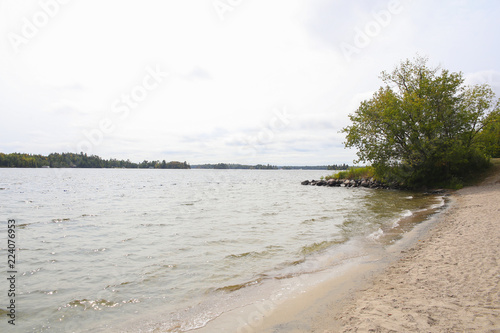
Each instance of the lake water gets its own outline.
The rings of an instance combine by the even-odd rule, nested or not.
[[[0,246],[3,262],[7,263],[7,219],[16,219],[16,326],[8,325],[6,317],[8,281],[7,265],[2,264],[0,274],[0,329],[17,332],[90,332],[101,331],[182,332],[201,327],[222,314],[268,296],[285,295],[292,289],[286,282],[298,276],[320,272],[363,254],[366,248],[389,246],[417,222],[407,218],[429,207],[442,206],[443,198],[401,191],[301,186],[300,181],[327,175],[328,171],[211,170],[52,169],[0,169]]]

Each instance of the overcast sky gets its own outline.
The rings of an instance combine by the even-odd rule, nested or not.
[[[417,54],[429,57],[431,65],[440,65],[453,71],[462,71],[470,84],[489,83],[500,98],[500,19],[500,1],[360,0],[133,0],[42,0],[38,1],[0,0],[0,153],[21,152],[43,154],[54,152],[84,152],[108,158],[130,159],[135,162],[158,159],[187,161],[192,164],[226,162],[249,164],[266,163],[278,165],[317,165],[352,162],[356,151],[343,148],[344,135],[338,132],[349,123],[348,114],[354,112],[362,100],[367,99],[383,84],[378,77],[382,70],[391,70],[403,60]]]

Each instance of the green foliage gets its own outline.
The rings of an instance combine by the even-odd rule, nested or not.
[[[476,170],[485,168],[488,164],[486,143],[486,133],[483,141],[479,140],[483,129],[492,128],[493,120],[487,115],[498,113],[500,103],[496,100],[491,88],[487,85],[465,86],[462,73],[451,73],[447,70],[432,69],[427,66],[427,58],[416,58],[414,62],[407,60],[403,62],[391,73],[383,72],[381,77],[386,85],[378,90],[370,100],[363,101],[355,113],[349,116],[353,124],[343,129],[346,134],[345,147],[356,147],[358,151],[358,162],[371,162],[377,176],[383,181],[395,181],[411,187],[432,186],[439,184],[456,184]]]
[[[482,131],[479,134],[478,143],[487,156],[494,158],[500,158],[500,111],[497,109],[496,111],[489,114],[485,122],[486,124]]]
[[[158,161],[144,161],[138,164],[134,163],[129,160],[120,160],[112,159],[106,160],[94,155],[67,153],[52,153],[47,156],[17,153],[5,154],[0,152],[0,167],[33,168],[47,167],[56,168],[68,168],[72,167],[77,168],[151,168],[174,169],[189,169],[190,165],[185,162],[172,161],[167,163],[164,159],[161,163]]]
[[[352,179],[357,180],[362,179],[366,179],[370,178],[375,177],[375,170],[372,166],[368,166],[366,167],[353,167],[346,171],[341,171],[335,174],[328,176],[325,178],[326,180],[331,179]]]

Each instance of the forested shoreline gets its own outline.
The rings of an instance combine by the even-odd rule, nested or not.
[[[339,164],[315,166],[279,166],[267,164],[248,165],[229,163],[206,164],[192,165],[186,162],[171,161],[169,162],[156,160],[152,161],[145,160],[139,163],[131,162],[130,160],[104,159],[95,155],[88,155],[84,153],[52,153],[48,155],[21,153],[0,153],[0,168],[41,168],[45,167],[56,168],[129,168],[152,169],[231,169],[258,170],[277,170],[281,169],[286,170],[347,170],[350,166],[346,164]]]
[[[157,161],[149,161],[145,160],[139,163],[134,163],[129,160],[105,159],[95,155],[88,155],[84,153],[77,154],[73,153],[52,153],[47,156],[37,154],[15,153],[5,154],[0,152],[0,167],[5,168],[40,168],[44,167],[57,168],[139,168],[146,169],[150,168],[157,169],[191,169],[190,165],[186,162],[173,161],[169,162],[156,160]]]

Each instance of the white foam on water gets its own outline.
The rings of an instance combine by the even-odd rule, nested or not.
[[[378,240],[384,233],[382,229],[380,227],[378,230],[374,232],[367,236],[368,239],[374,240]]]

